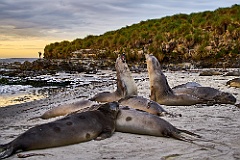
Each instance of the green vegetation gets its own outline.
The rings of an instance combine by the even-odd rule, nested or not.
[[[154,54],[160,61],[167,62],[184,62],[192,60],[194,61],[211,60],[215,60],[240,57],[240,5],[236,4],[229,8],[220,8],[214,11],[207,11],[199,13],[193,13],[189,15],[185,14],[179,14],[158,19],[154,19],[140,22],[140,23],[127,26],[115,31],[111,31],[99,36],[90,35],[82,39],[79,38],[72,41],[73,42],[65,41],[52,43],[46,46],[44,50],[44,58],[48,59],[65,58],[63,59],[70,58],[73,56],[72,52],[82,49],[91,49],[96,51],[94,54],[99,58],[116,58],[117,53],[126,52],[129,61],[138,61],[142,59],[141,50],[145,47],[146,52]],[[98,52],[103,50],[106,52]]]

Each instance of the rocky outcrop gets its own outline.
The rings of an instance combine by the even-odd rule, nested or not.
[[[233,87],[240,88],[240,78],[234,78],[234,79],[227,81],[229,82],[225,83],[231,87]]]

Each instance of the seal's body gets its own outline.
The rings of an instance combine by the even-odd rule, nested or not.
[[[202,87],[197,84],[189,85],[184,85],[173,90],[170,87],[165,76],[162,71],[161,68],[160,64],[156,57],[146,54],[146,59],[148,72],[149,76],[151,95],[150,94],[150,99],[155,101],[159,103],[159,104],[170,105],[176,105],[174,106],[183,105],[205,104],[209,104],[224,103],[233,104],[236,102],[236,98],[229,93],[222,92],[218,90],[208,87]]]
[[[136,95],[138,94],[137,87],[133,78],[131,74],[131,72],[126,62],[126,59],[125,54],[121,54],[123,55],[119,55],[119,57],[117,58],[115,66],[117,74],[117,85],[119,86],[118,88],[122,90],[123,94],[123,97],[132,96],[132,95]]]
[[[24,151],[36,149],[41,149],[61,146],[73,144],[88,141],[94,139],[104,139],[110,137],[113,133],[115,129],[115,122],[119,107],[117,102],[111,102],[113,103],[102,104],[97,110],[78,113],[73,114],[65,117],[66,118],[61,119],[48,123],[39,125],[32,128],[28,130],[15,139],[11,142],[4,145],[0,145],[0,159],[8,157],[13,154],[17,151],[22,150]]]
[[[161,105],[156,102],[149,99],[145,98],[141,96],[131,96],[121,99],[118,101],[120,105],[127,106],[131,108],[132,108],[144,111],[155,115],[162,116],[169,113],[161,107]]]
[[[191,95],[200,99],[201,99],[202,103],[210,105],[217,104],[235,104],[236,100],[236,98],[231,94],[226,92],[222,92],[216,89],[209,87],[205,87],[199,86],[201,87],[195,87],[179,88],[173,89],[175,95],[182,95],[186,94]]]
[[[99,102],[106,102],[117,101],[123,97],[123,96],[120,92],[116,91],[113,92],[106,91],[98,93],[88,100]]]
[[[181,133],[185,133],[193,136],[200,137],[200,136],[193,133],[189,131],[178,129],[171,124],[165,120],[155,115],[146,112],[138,111],[133,109],[127,108],[121,108],[119,111],[117,118],[116,125],[116,131],[129,133],[138,134],[148,135],[162,137],[170,137],[181,140],[188,140],[179,134]]]
[[[116,91],[112,92],[104,92],[96,94],[94,97],[90,98],[90,100],[100,102],[108,102],[117,101],[122,98],[133,95],[137,95],[137,87],[132,76],[129,68],[126,62],[125,56],[123,53],[122,55],[118,55],[120,56],[116,59],[115,67],[116,69],[117,83],[117,87]]]
[[[187,82],[187,83],[176,86],[171,89],[175,90],[173,89],[185,88],[189,88],[198,87],[202,87],[199,83],[195,82]]]
[[[68,104],[64,104],[53,108],[47,111],[42,115],[38,117],[31,118],[30,120],[33,119],[38,118],[47,119],[56,117],[60,116],[64,116],[71,113],[79,111],[85,109],[89,109],[91,106],[96,105],[97,105],[97,103],[93,101],[87,100],[81,100],[79,101],[78,101],[74,103]]]

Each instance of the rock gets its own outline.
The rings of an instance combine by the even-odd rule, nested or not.
[[[240,78],[235,78],[233,79],[228,81],[226,84],[232,87],[240,88]]]
[[[235,104],[236,107],[240,108],[240,102],[239,104]]]
[[[1,78],[0,80],[0,84],[7,84],[9,82],[7,78]]]
[[[240,76],[240,71],[232,71],[227,73],[223,76]]]
[[[218,71],[210,70],[205,70],[207,71],[203,71],[198,75],[201,76],[209,76],[218,75],[222,75],[222,73]]]

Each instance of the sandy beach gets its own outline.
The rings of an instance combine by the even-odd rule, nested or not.
[[[210,160],[214,159],[223,160],[235,160],[240,159],[240,109],[233,105],[227,105],[226,104],[209,106],[204,105],[182,106],[163,106],[167,111],[175,113],[182,114],[182,117],[173,118],[169,117],[162,117],[180,129],[185,129],[201,135],[203,138],[197,141],[193,144],[177,140],[170,138],[156,137],[144,135],[138,135],[126,133],[115,132],[112,137],[101,141],[91,141],[83,143],[61,147],[23,152],[21,154],[37,153],[42,155],[30,157],[26,159],[32,160],[49,159],[47,160],[64,159],[74,160],[77,159],[86,159],[90,160],[101,159],[126,159],[133,160],[138,159],[155,160],[157,159],[166,160],[174,159],[179,160],[192,159]],[[112,91],[116,88],[116,84],[108,85],[108,82],[103,82],[90,85],[73,88],[68,88],[62,92],[60,92],[47,98],[26,103],[0,108],[0,145],[9,142],[28,129],[36,125],[56,120],[57,118],[46,120],[37,119],[29,121],[27,119],[40,115],[46,111],[61,104],[70,103],[93,96],[97,93],[104,91]],[[174,72],[168,71],[165,74],[171,87],[191,81],[197,82],[204,86],[208,86],[216,88],[222,91],[232,93],[237,99],[237,104],[240,103],[240,89],[226,86],[226,82],[237,77],[220,75],[210,76],[199,76],[199,71],[178,71]],[[150,92],[148,76],[147,72],[133,74],[138,87],[139,95],[149,97]],[[108,76],[115,77],[115,72],[111,71],[103,71]],[[19,159],[16,154],[6,159]]]

